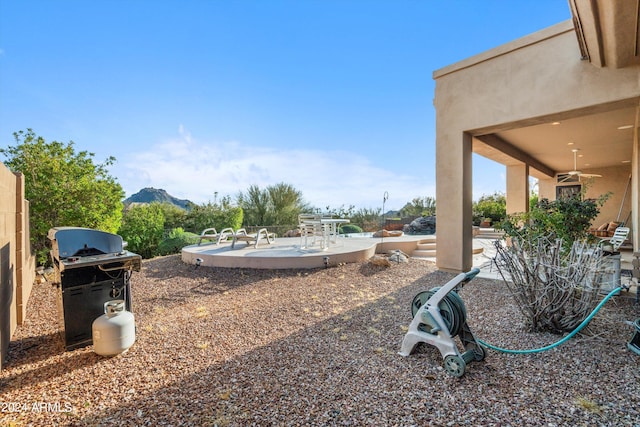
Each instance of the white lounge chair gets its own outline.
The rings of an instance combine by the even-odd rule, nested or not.
[[[218,245],[222,242],[227,240],[235,235],[235,234],[232,228],[224,228],[219,234],[215,228],[208,228],[203,230],[199,237],[198,246],[201,244],[202,240],[210,240],[215,241],[215,244]]]
[[[247,246],[251,244],[251,242],[255,242],[254,247],[257,248],[261,240],[266,240],[268,244],[275,240],[276,234],[268,232],[266,228],[259,229],[257,233],[247,233],[246,229],[242,228],[235,232],[232,243],[231,248],[234,248],[237,241],[243,241],[247,243]]]

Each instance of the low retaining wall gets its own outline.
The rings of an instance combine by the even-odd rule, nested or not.
[[[29,204],[24,197],[24,177],[21,173],[14,174],[0,162],[0,370],[6,358],[9,342],[18,325],[22,324],[26,316],[26,306],[35,278],[35,257],[31,253],[29,226]]]

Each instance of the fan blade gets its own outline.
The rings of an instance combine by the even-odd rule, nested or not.
[[[579,175],[580,177],[591,178],[600,178],[603,176],[598,174],[580,173]]]

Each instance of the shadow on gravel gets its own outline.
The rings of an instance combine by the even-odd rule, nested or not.
[[[455,379],[442,369],[442,358],[438,350],[431,346],[421,344],[411,356],[404,358],[397,354],[407,326],[411,320],[410,301],[417,292],[443,284],[454,275],[434,271],[412,283],[345,312],[322,320],[288,336],[220,363],[214,363],[192,375],[178,378],[168,386],[150,391],[137,399],[83,419],[83,423],[115,425],[121,420],[138,420],[140,424],[153,425],[160,423],[234,426],[255,425],[449,425],[453,422],[480,425],[500,424],[517,425],[524,419],[531,425],[616,422],[616,412],[640,416],[633,403],[620,405],[621,390],[603,397],[600,406],[609,408],[606,413],[592,413],[575,406],[576,397],[585,394],[575,376],[559,376],[554,366],[560,365],[577,369],[577,365],[601,367],[598,360],[576,360],[570,350],[556,353],[550,360],[542,356],[513,356],[490,352],[484,361],[471,363],[463,377]],[[500,282],[478,279],[460,293],[469,300],[470,323],[472,328],[490,311],[513,313]],[[636,368],[628,366],[628,353],[622,349],[611,350],[609,343],[584,344],[608,352],[607,359],[621,370],[620,375],[631,375]],[[474,306],[474,294],[487,291],[492,299],[490,306]],[[537,391],[540,382],[557,383],[556,393],[548,397]],[[508,334],[515,320],[499,325],[490,325]],[[269,324],[257,322],[256,327],[268,330]],[[595,378],[590,386],[597,388],[599,379]]]

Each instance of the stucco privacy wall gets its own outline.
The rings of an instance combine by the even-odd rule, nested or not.
[[[636,105],[640,92],[640,80],[637,68],[612,69],[595,67],[586,61],[582,61],[572,23],[567,21],[436,71],[433,76],[436,82],[434,103],[436,110],[436,198],[438,202],[438,243],[437,266],[442,269],[456,271],[469,270],[472,265],[471,240],[471,152],[474,136],[546,122],[584,115],[590,112],[602,111],[621,105]]]
[[[4,364],[10,339],[18,325],[24,321],[26,314],[26,306],[35,278],[35,258],[31,253],[29,239],[29,221],[28,202],[24,198],[24,178],[22,174],[14,174],[0,162],[0,369]]]

